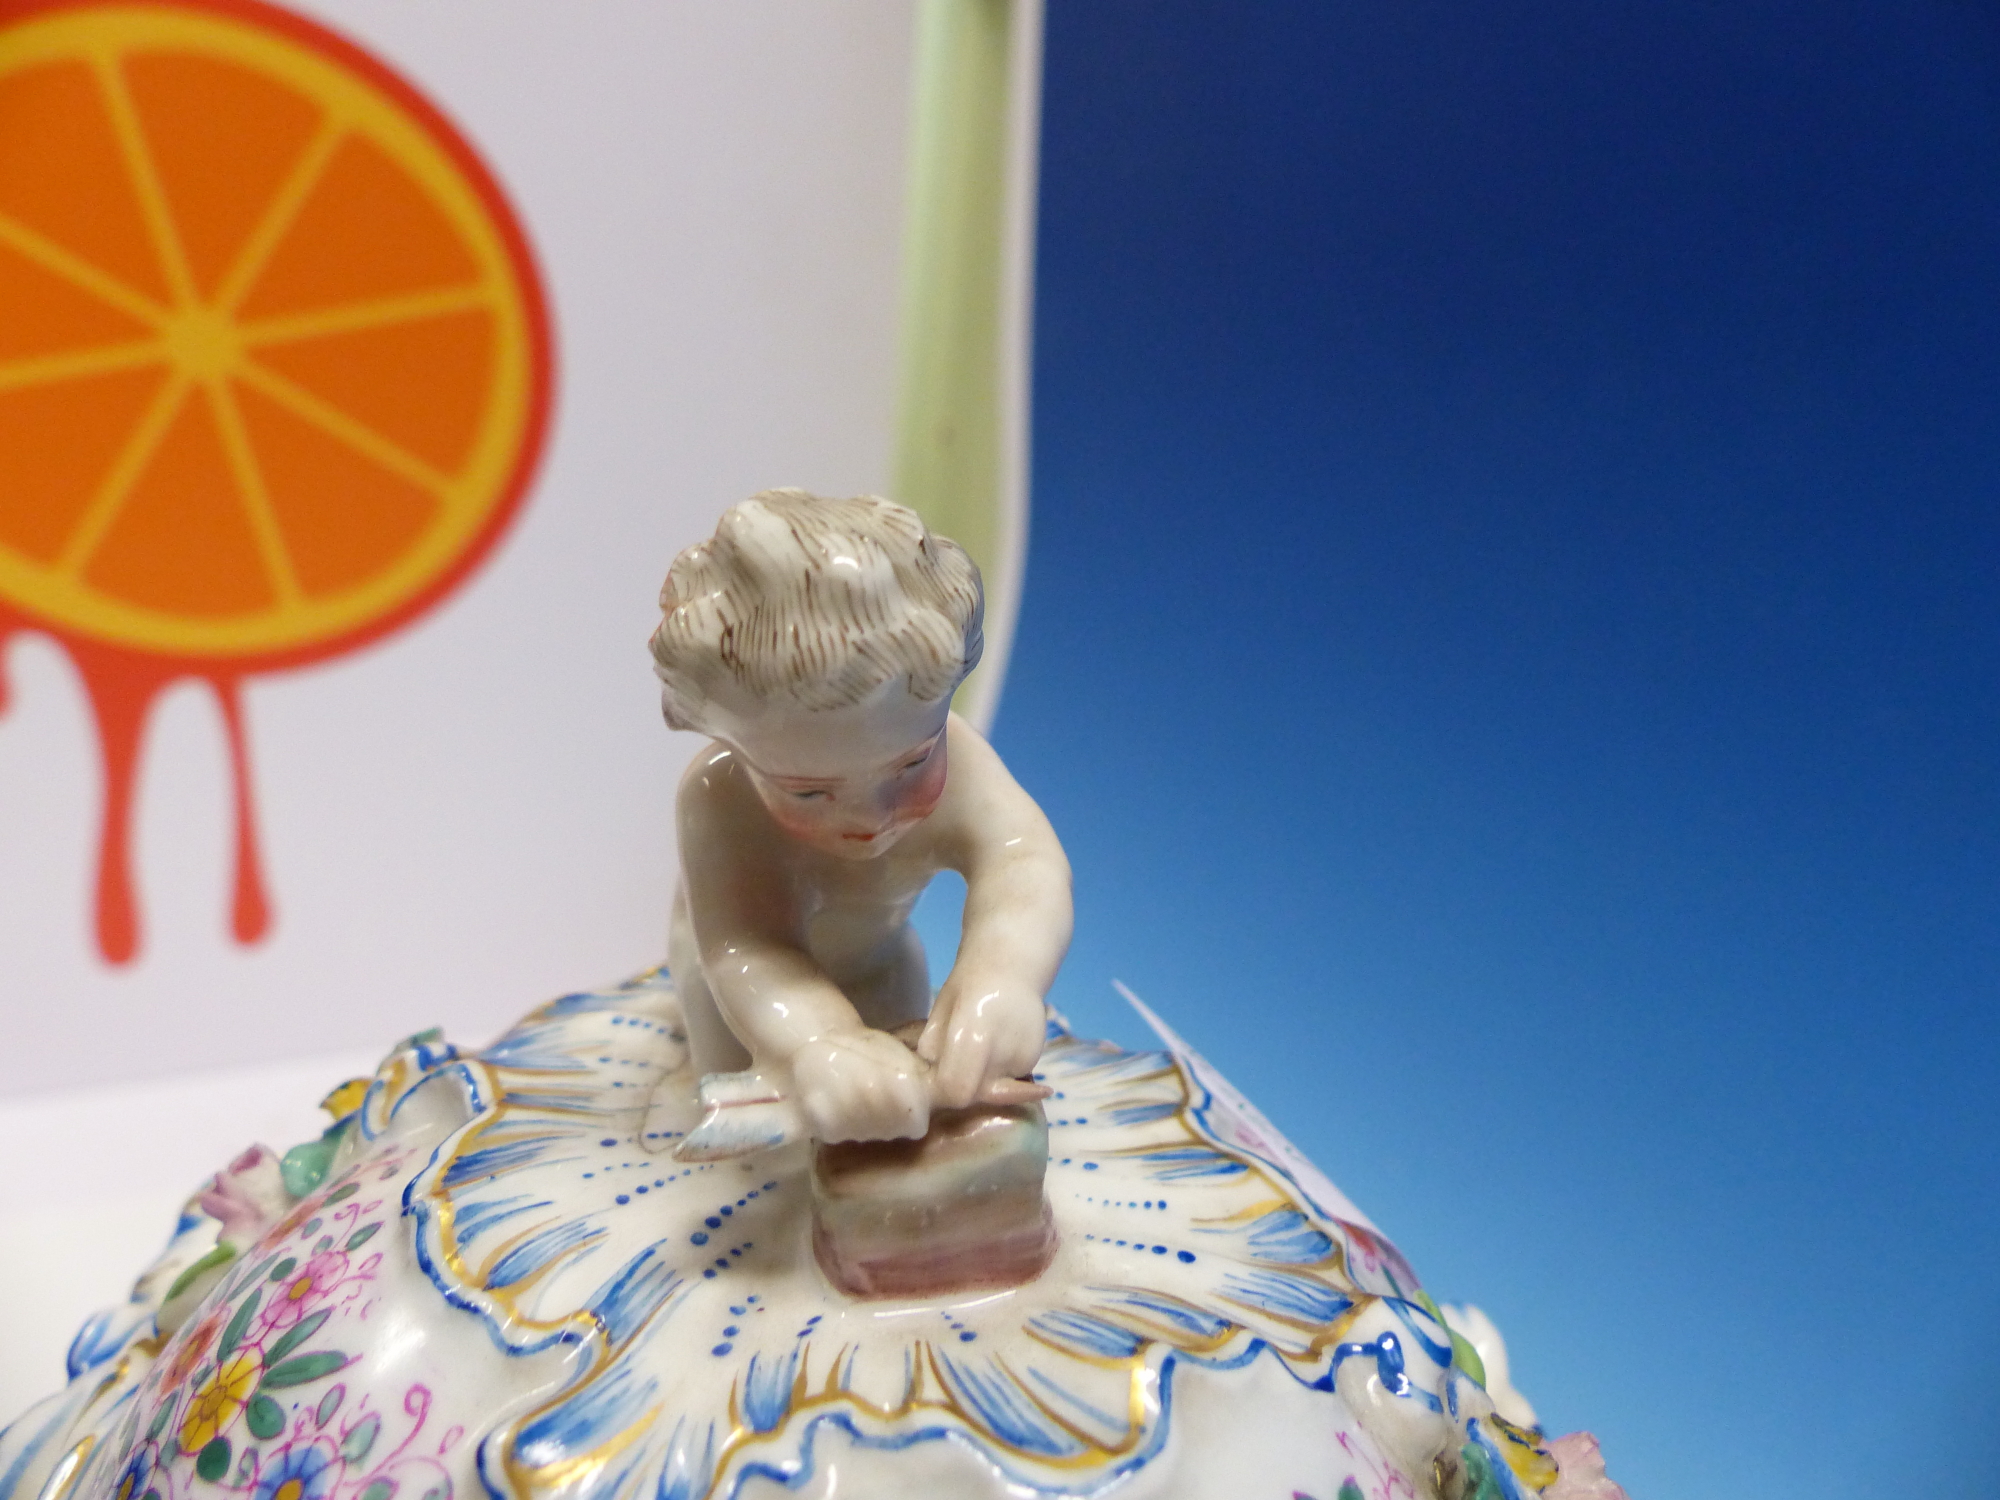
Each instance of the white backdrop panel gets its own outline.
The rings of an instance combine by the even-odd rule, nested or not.
[[[228,937],[228,811],[221,723],[205,688],[187,684],[161,699],[145,743],[136,851],[145,931],[140,958],[118,970],[98,958],[90,919],[100,771],[84,697],[66,658],[42,637],[17,636],[7,656],[15,702],[0,724],[0,998],[5,1020],[0,1097],[354,1049],[371,1053],[427,1023],[477,1043],[537,999],[657,960],[673,869],[671,789],[695,743],[660,726],[644,646],[665,564],[731,501],[773,483],[846,493],[886,489],[892,450],[897,296],[913,16],[910,0],[599,0],[560,7],[541,0],[325,0],[306,8],[387,60],[442,107],[487,159],[523,220],[549,286],[557,350],[556,409],[544,469],[512,531],[466,587],[408,629],[325,666],[250,679],[245,700],[276,922],[271,936],[248,950]]]

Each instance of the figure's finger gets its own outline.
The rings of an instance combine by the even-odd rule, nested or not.
[[[919,1038],[916,1048],[917,1055],[931,1064],[936,1062],[945,1037],[947,1008],[941,1001],[933,1010]]]
[[[951,1108],[961,1108],[969,1105],[985,1081],[990,1047],[987,1039],[977,1034],[960,1033],[952,1038],[953,1045],[947,1047],[937,1067],[932,1093],[937,1102]]]
[[[1002,1075],[991,1080],[978,1092],[975,1102],[998,1106],[1004,1106],[1037,1102],[1052,1097],[1054,1091],[1047,1085],[1021,1078]]]

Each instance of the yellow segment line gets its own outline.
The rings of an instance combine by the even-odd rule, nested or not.
[[[327,115],[274,194],[257,225],[224,278],[215,297],[216,308],[231,313],[244,298],[300,212],[344,134],[344,124],[332,114]]]
[[[94,375],[117,372],[165,361],[169,357],[166,349],[155,340],[96,347],[0,363],[0,393],[23,388],[60,383]]]
[[[113,127],[145,220],[177,307],[193,307],[195,296],[191,273],[161,182],[118,59],[111,53],[98,53],[93,60]]]
[[[236,377],[383,468],[450,503],[457,498],[452,479],[326,401],[251,360],[245,359],[234,371]]]
[[[0,242],[83,291],[150,326],[159,327],[167,320],[168,312],[151,299],[7,215],[0,213]]]
[[[239,325],[238,330],[243,342],[259,344],[306,339],[376,328],[493,306],[502,299],[490,285],[481,284],[358,302],[310,312],[269,318]]]
[[[218,377],[203,384],[219,429],[227,458],[264,566],[283,610],[295,610],[303,606],[305,600],[244,420],[226,380]]]
[[[177,372],[167,380],[141,418],[109,473],[71,534],[55,567],[64,578],[75,578],[85,568],[130,495],[137,480],[179,410],[190,386],[189,379]]]

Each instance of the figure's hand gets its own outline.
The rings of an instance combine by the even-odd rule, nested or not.
[[[992,1081],[1028,1075],[1039,1058],[1045,1039],[1046,1009],[1041,995],[1015,983],[960,979],[955,973],[943,986],[918,1045],[919,1055],[932,1064],[931,1097],[934,1107],[961,1108],[971,1104]]]
[[[922,1137],[929,1126],[930,1092],[923,1064],[903,1043],[887,1033],[864,1027],[827,1032],[804,1044],[790,1059],[794,1098],[816,1138],[827,1142]]]

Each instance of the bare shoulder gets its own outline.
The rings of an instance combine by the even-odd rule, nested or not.
[[[1000,757],[979,731],[954,712],[946,722],[948,765],[946,788],[939,810],[954,826],[962,819],[988,818],[999,808],[1016,800],[1028,800]]]
[[[954,711],[947,718],[947,747],[953,773],[963,768],[970,770],[974,781],[983,784],[994,780],[1011,787],[1018,787],[998,753],[975,727]]]
[[[949,764],[946,792],[933,819],[939,820],[940,845],[959,863],[1025,838],[1037,844],[1053,841],[1053,834],[1039,806],[1015,779],[998,754],[977,730],[954,713],[947,722]]]
[[[738,753],[720,741],[712,741],[696,755],[679,783],[675,814],[684,840],[692,833],[725,826],[740,830],[747,820],[761,822],[757,815],[761,810],[752,782],[742,767]]]
[[[677,800],[682,807],[711,803],[728,781],[741,778],[741,771],[734,766],[735,753],[720,741],[710,740],[692,757],[678,785]]]

